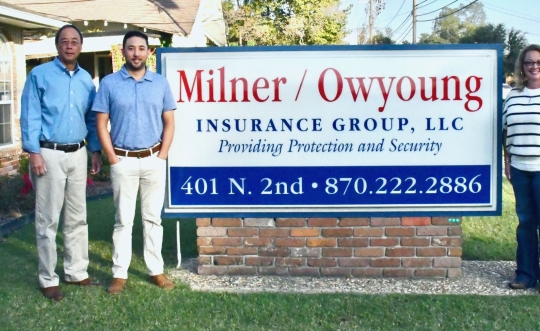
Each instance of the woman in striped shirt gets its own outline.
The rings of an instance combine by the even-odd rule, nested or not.
[[[513,187],[516,203],[516,212],[519,222],[516,233],[517,241],[517,251],[516,256],[517,266],[515,279],[509,282],[508,286],[513,289],[522,289],[535,287],[540,277],[539,256],[539,241],[538,230],[540,223],[540,45],[529,45],[521,51],[517,61],[515,70],[517,86],[507,96],[503,109],[503,134],[505,174]]]

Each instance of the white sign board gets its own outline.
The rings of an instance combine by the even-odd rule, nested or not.
[[[168,193],[164,214],[178,216],[253,216],[468,215],[496,215],[501,213],[501,128],[500,124],[501,48],[497,46],[454,46],[423,46],[363,47],[359,46],[255,48],[158,49],[158,69],[168,80],[177,102],[175,135],[168,161]]]

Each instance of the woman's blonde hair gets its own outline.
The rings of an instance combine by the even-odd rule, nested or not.
[[[523,90],[523,89],[527,84],[527,78],[524,72],[524,60],[527,52],[532,51],[536,51],[540,52],[540,45],[535,44],[531,44],[523,49],[520,53],[516,62],[514,71],[514,75],[516,86],[519,90]]]

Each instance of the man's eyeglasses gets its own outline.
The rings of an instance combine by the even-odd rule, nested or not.
[[[65,47],[66,46],[71,45],[73,47],[77,47],[80,43],[79,41],[75,41],[74,39],[74,41],[62,40],[61,42],[60,40],[60,45]],[[540,61],[539,62],[540,64]]]
[[[539,60],[535,62],[533,61],[525,61],[524,64],[526,67],[533,67],[536,63],[536,66],[540,67],[540,60]]]

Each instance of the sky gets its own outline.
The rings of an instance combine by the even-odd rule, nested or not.
[[[526,33],[528,43],[540,44],[540,0],[480,0],[484,5],[484,11],[486,15],[486,22],[494,24],[503,23],[507,29],[514,28]],[[413,0],[386,0],[386,7],[375,20],[373,34],[377,28],[384,32],[386,27],[390,27],[395,32],[391,39],[399,41],[404,40],[412,41],[412,18],[408,17],[412,10]],[[420,22],[420,20],[430,20],[438,17],[441,8],[447,6],[451,8],[458,8],[459,4],[467,5],[474,0],[417,0],[417,34],[416,38],[418,42],[421,33],[431,33],[434,21]],[[345,40],[348,44],[356,44],[356,29],[369,21],[366,9],[369,5],[369,0],[341,0],[342,7],[353,6],[348,20],[347,28],[352,31]]]

